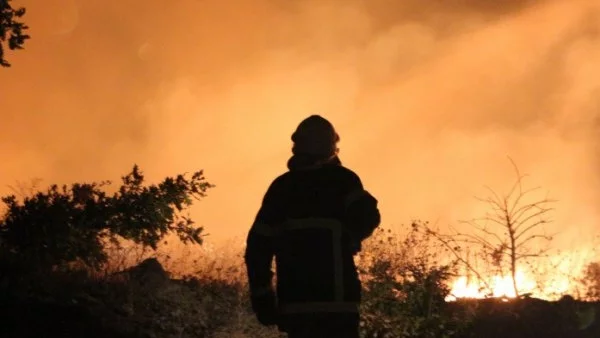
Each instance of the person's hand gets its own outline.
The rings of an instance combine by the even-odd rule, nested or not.
[[[277,306],[277,302],[275,294],[272,290],[270,292],[251,298],[252,308],[255,313],[258,320],[261,324],[267,326],[276,325],[278,321]]]

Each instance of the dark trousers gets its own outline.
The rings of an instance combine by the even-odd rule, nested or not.
[[[288,334],[288,338],[359,338],[359,314],[355,313],[337,313],[335,314],[304,314],[286,318],[285,330]]]

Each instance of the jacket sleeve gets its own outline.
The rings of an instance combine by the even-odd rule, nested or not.
[[[381,220],[377,199],[364,189],[364,187],[357,176],[352,184],[352,188],[345,198],[345,213],[346,223],[350,231],[355,237],[358,242],[360,242],[369,237],[380,224]]]
[[[265,195],[254,222],[248,234],[246,244],[245,257],[252,306],[260,322],[266,325],[274,324],[276,314],[275,293],[272,286],[273,272],[271,268],[274,255],[274,241],[273,237],[276,221],[280,212],[281,212],[277,204],[278,199],[274,187],[273,183]]]

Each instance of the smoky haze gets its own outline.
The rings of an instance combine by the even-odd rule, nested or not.
[[[291,147],[290,134],[302,118],[316,112],[330,119],[341,133],[341,160],[362,176],[366,188],[379,198],[384,225],[397,226],[416,218],[446,224],[481,214],[482,206],[472,197],[485,193],[484,184],[502,192],[510,187],[515,176],[507,156],[514,159],[522,171],[531,175],[527,183],[558,199],[553,230],[562,232],[561,241],[567,245],[600,231],[597,120],[600,110],[600,4],[595,0],[531,1],[432,0],[424,1],[357,0],[251,1],[192,0],[166,1],[14,0],[13,5],[28,7],[26,18],[32,37],[25,50],[7,54],[13,68],[0,70],[0,191],[6,193],[8,184],[40,177],[45,183],[119,178],[137,162],[153,181],[165,175],[204,169],[209,181],[217,185],[192,213],[215,240],[245,235],[271,179],[283,172]]]

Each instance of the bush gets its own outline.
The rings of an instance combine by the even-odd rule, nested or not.
[[[595,301],[600,301],[600,262],[592,262],[587,265],[584,270],[583,276],[580,280],[584,290],[584,298],[588,300]]]
[[[362,309],[361,333],[365,338],[376,337],[404,338],[415,337],[452,337],[464,327],[464,318],[456,318],[445,313],[445,299],[450,293],[448,282],[455,272],[456,262],[441,263],[444,251],[423,227],[426,223],[414,222],[405,238],[401,239],[389,230],[378,229],[367,242],[363,251],[358,257],[364,285]]]
[[[183,175],[167,178],[157,185],[145,185],[144,176],[136,165],[131,172],[122,178],[122,184],[115,193],[109,194],[104,190],[111,182],[75,184],[60,187],[55,184],[46,190],[24,198],[21,202],[13,195],[2,199],[8,209],[0,219],[0,251],[5,265],[20,269],[20,272],[38,272],[43,273],[77,264],[90,268],[97,269],[108,260],[103,246],[108,242],[119,243],[119,239],[126,239],[155,249],[160,240],[169,233],[175,233],[185,242],[201,243],[202,228],[194,226],[194,222],[181,213],[192,204],[192,198],[204,197],[206,190],[212,186],[205,181],[202,171],[196,172],[189,179]]]

